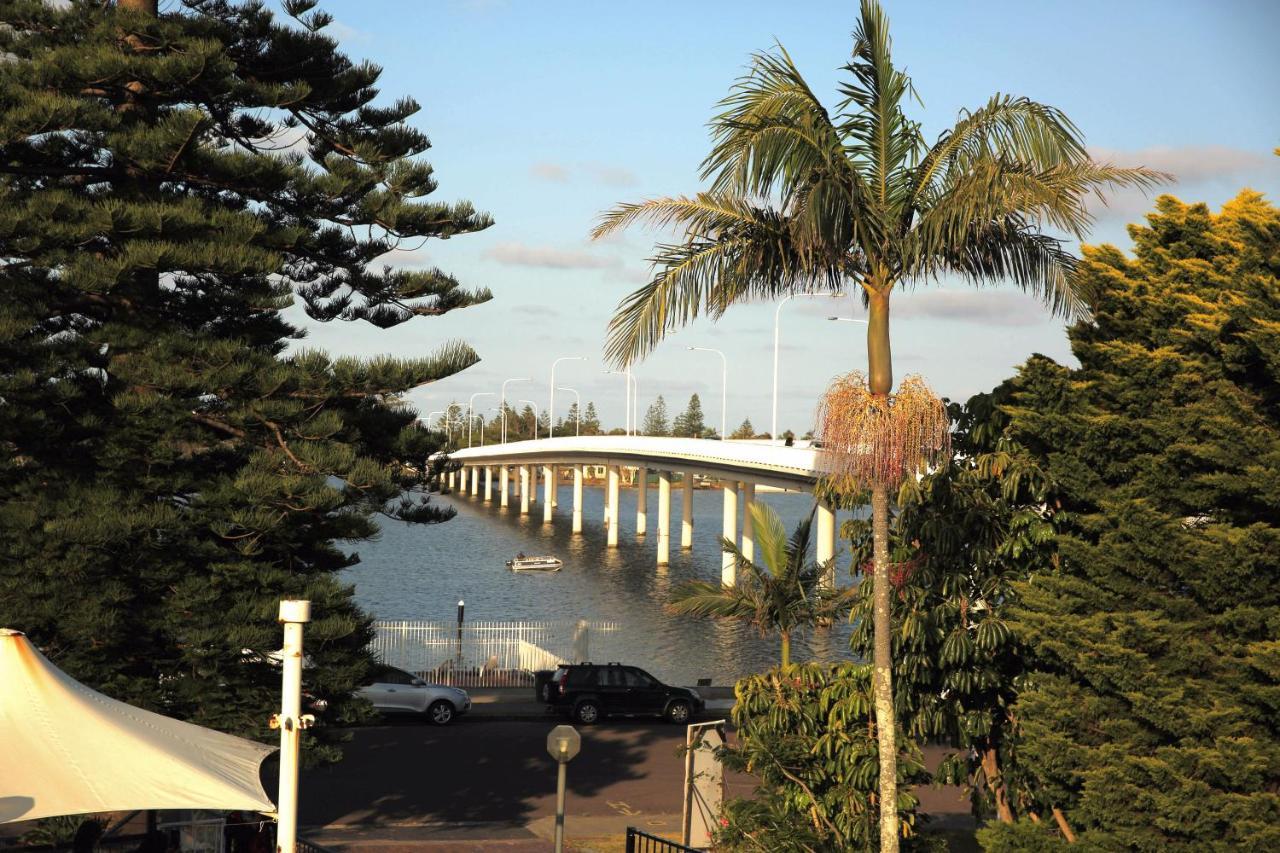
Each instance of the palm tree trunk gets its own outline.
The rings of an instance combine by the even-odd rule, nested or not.
[[[874,585],[873,627],[874,631],[873,662],[873,699],[876,721],[879,761],[880,853],[897,853],[899,846],[899,824],[897,808],[897,764],[896,723],[893,699],[891,593],[889,550],[889,483],[878,483],[871,486],[872,514]],[[892,282],[880,274],[868,289],[869,305],[867,340],[868,362],[868,390],[887,405],[892,386],[892,366],[889,329],[889,299]]]
[[[891,630],[891,584],[889,576],[889,521],[888,486],[878,483],[871,491],[874,565],[874,603],[873,698],[876,721],[879,761],[880,833],[880,853],[894,853],[898,852],[897,769],[896,725],[893,700]]]
[[[791,640],[789,631],[780,631],[781,641],[781,665],[786,668],[790,663],[790,642]]]

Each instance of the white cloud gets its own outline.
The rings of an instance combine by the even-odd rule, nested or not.
[[[1155,146],[1134,150],[1090,148],[1089,153],[1096,160],[1120,166],[1143,166],[1172,174],[1178,183],[1220,179],[1237,178],[1274,166],[1276,159],[1270,151],[1242,149],[1219,145],[1198,146]]]
[[[337,39],[340,43],[368,45],[374,40],[370,33],[352,27],[339,21],[335,20],[325,28],[327,34]]]
[[[533,176],[541,179],[558,183],[568,183],[570,176],[569,170],[565,167],[556,163],[546,162],[541,162],[533,164],[530,168],[530,171]]]
[[[978,323],[994,326],[1031,326],[1046,322],[1051,315],[1036,298],[1018,291],[976,289],[971,291],[932,290],[899,295],[894,301],[891,311],[897,318],[916,318]]]
[[[529,246],[518,243],[502,243],[486,251],[485,256],[504,265],[559,269],[596,269],[617,266],[619,262],[616,258],[601,257],[585,251],[539,246]]]
[[[587,167],[588,173],[598,182],[607,186],[618,187],[634,186],[639,182],[637,176],[631,171],[623,167],[611,166],[600,164],[594,164]]]

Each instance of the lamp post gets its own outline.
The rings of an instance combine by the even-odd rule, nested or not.
[[[511,378],[504,381],[502,385],[500,409],[501,407],[501,443],[506,443],[506,436],[507,432],[506,425],[506,413],[507,409],[506,400],[506,388],[509,383],[514,382],[532,381],[532,379],[527,377],[521,378]]]
[[[539,412],[538,407],[535,401],[522,399],[516,402],[528,404],[532,407],[534,415],[534,421],[533,438],[536,440],[538,436],[538,432]]]
[[[554,437],[554,399],[556,387],[555,382],[555,375],[556,365],[562,361],[571,360],[579,360],[586,361],[587,357],[582,356],[559,357],[553,361],[551,369],[549,402],[548,406],[549,428],[549,437]]]
[[[435,415],[439,415],[443,416],[447,413],[443,410],[435,410],[428,413],[427,418],[427,426],[428,430],[432,430],[432,423]]]
[[[557,390],[573,393],[575,396],[575,436],[580,436],[581,405],[580,400],[580,392],[576,389],[564,386],[559,386]]]
[[[606,374],[615,375],[623,375],[626,379],[626,398],[624,414],[624,432],[628,435],[633,434],[633,419],[634,413],[632,389],[634,383],[636,390],[635,396],[638,397],[638,382],[632,375],[629,367],[624,371],[605,371]]]
[[[547,740],[547,749],[550,756],[558,762],[557,781],[557,795],[556,818],[554,834],[554,853],[563,853],[566,776],[567,763],[579,753],[581,744],[580,734],[570,725],[561,725],[554,728],[549,734]]]
[[[868,321],[863,319],[835,316],[826,317],[828,321],[837,321],[858,323],[866,325]]]
[[[727,359],[722,351],[712,348],[690,346],[686,348],[691,351],[701,351],[714,353],[719,355],[722,360],[722,418],[721,439],[726,440],[728,436],[727,429]]]
[[[795,297],[827,297],[834,298],[841,295],[836,293],[819,293],[806,292],[789,294],[779,302],[775,311],[773,363],[773,379],[771,440],[776,441],[778,437],[777,430],[778,398],[780,323],[780,313],[784,305],[791,299]]]
[[[447,440],[451,439],[451,425],[455,422],[449,413],[456,407],[459,411],[459,415],[461,415],[462,407],[460,403],[451,403],[446,408],[446,432]]]
[[[472,423],[474,419],[474,402],[477,397],[482,396],[495,396],[494,392],[476,392],[471,395],[468,404],[468,418],[467,427],[468,447],[472,447]]]
[[[485,434],[484,419],[482,415],[478,415],[481,419],[480,441],[481,441],[480,447],[483,447],[485,443]],[[497,412],[499,411],[498,407],[492,407],[487,410],[489,412]]]
[[[280,730],[281,739],[278,802],[277,853],[296,853],[299,749],[301,730],[309,727],[314,721],[314,716],[301,714],[301,679],[303,660],[303,625],[310,621],[310,602],[306,600],[281,600],[279,607],[278,621],[283,624],[284,641],[281,654],[282,686],[281,712],[271,720],[272,727]]]

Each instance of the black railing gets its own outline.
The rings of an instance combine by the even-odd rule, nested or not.
[[[699,853],[698,849],[691,847],[644,832],[634,827],[627,827],[626,834],[626,853]]]

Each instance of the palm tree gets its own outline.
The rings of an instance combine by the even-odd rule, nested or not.
[[[753,67],[735,84],[712,123],[713,147],[702,168],[710,189],[697,194],[620,205],[605,214],[594,233],[598,237],[638,222],[681,229],[681,240],[657,245],[653,279],[623,299],[610,325],[606,353],[613,362],[626,365],[647,354],[668,333],[705,313],[715,318],[739,301],[775,300],[791,293],[858,288],[869,310],[867,410],[891,411],[893,385],[889,329],[889,298],[897,285],[929,284],[949,275],[980,285],[1007,281],[1041,298],[1052,312],[1067,319],[1087,316],[1087,299],[1074,278],[1076,261],[1063,243],[1084,237],[1092,220],[1085,201],[1111,188],[1148,186],[1168,177],[1150,170],[1097,163],[1088,156],[1081,133],[1061,111],[1024,97],[996,94],[981,107],[964,113],[930,145],[903,108],[915,94],[909,77],[892,63],[887,19],[876,0],[864,0],[836,110],[823,107],[783,48],[753,56]],[[902,455],[887,436],[869,431],[835,450],[870,452],[873,464],[849,463],[872,499],[875,597],[874,691],[880,766],[881,851],[897,851],[896,738],[891,677],[888,532],[890,488],[923,458]],[[873,430],[884,418],[860,417]]]
[[[780,664],[789,666],[792,633],[797,629],[833,619],[849,609],[853,600],[848,591],[833,590],[823,586],[822,579],[830,564],[811,562],[808,558],[812,516],[799,523],[789,540],[777,514],[768,505],[753,503],[750,508],[761,563],[748,559],[730,539],[723,540],[723,550],[733,555],[737,563],[737,584],[732,586],[704,581],[688,581],[675,589],[668,609],[677,614],[743,621],[755,627],[763,636],[777,632],[781,641]]]

